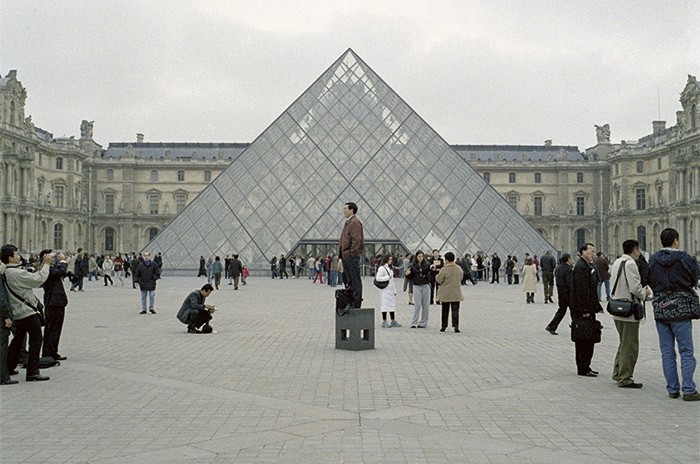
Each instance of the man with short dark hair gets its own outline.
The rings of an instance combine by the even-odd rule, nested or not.
[[[234,254],[230,260],[229,269],[229,278],[233,280],[234,290],[238,290],[241,274],[243,269],[243,265],[240,259],[238,254]]]
[[[49,380],[49,376],[42,376],[39,370],[39,358],[42,342],[41,322],[36,310],[39,302],[31,289],[40,287],[46,280],[49,274],[49,266],[52,261],[51,255],[45,255],[38,271],[32,272],[21,267],[22,258],[16,246],[6,245],[0,249],[0,260],[6,267],[3,280],[6,288],[13,318],[12,323],[15,327],[14,335],[8,350],[7,368],[10,372],[14,371],[18,364],[25,337],[29,336],[26,381],[42,381]]]
[[[597,291],[598,299],[601,300],[602,298],[602,287],[605,286],[606,296],[606,301],[609,301],[611,299],[610,292],[610,278],[611,276],[609,268],[610,266],[609,262],[602,252],[598,252],[594,261],[594,264],[599,278],[599,282],[597,286]]]
[[[595,247],[592,243],[586,243],[579,249],[580,257],[573,270],[570,309],[572,322],[584,319],[591,319],[595,321],[595,313],[602,312],[598,298],[596,289],[598,281],[597,273],[593,264],[596,252]],[[594,343],[590,341],[575,342],[575,352],[578,376],[597,377],[598,372],[591,369],[590,365],[594,351]]]
[[[639,321],[632,315],[625,317],[612,315],[619,338],[619,344],[615,359],[612,378],[620,388],[642,388],[643,384],[634,381],[633,376],[639,352]],[[630,239],[622,243],[624,255],[617,259],[613,264],[611,276],[615,276],[612,283],[614,291],[610,297],[616,300],[634,301],[634,297],[640,302],[646,299],[650,292],[648,288],[643,287],[636,261],[640,254],[639,241]]]
[[[209,321],[212,319],[212,314],[215,310],[214,305],[205,304],[205,299],[210,296],[214,289],[211,284],[205,284],[201,289],[191,292],[182,304],[177,316],[182,323],[187,324],[188,333],[211,333],[212,331]],[[201,331],[199,326],[203,326]]]
[[[698,308],[698,295],[694,288],[697,284],[700,276],[700,267],[692,256],[680,250],[680,240],[678,231],[668,227],[662,231],[660,237],[663,248],[652,255],[649,262],[650,286],[654,293],[653,303],[655,320],[658,336],[667,391],[671,398],[678,398],[682,392],[684,401],[696,401],[700,399],[693,377],[696,366],[694,354],[692,330],[692,319],[697,317],[690,308]],[[679,383],[676,359],[676,343],[680,357],[682,384]]]
[[[362,284],[360,268],[361,264],[361,260],[364,255],[364,241],[363,228],[362,224],[356,215],[358,208],[356,204],[352,202],[346,202],[343,208],[343,214],[346,219],[339,241],[339,249],[344,271],[343,274],[343,280],[347,288],[353,289],[353,300],[348,306],[352,308],[360,308],[362,303]]]

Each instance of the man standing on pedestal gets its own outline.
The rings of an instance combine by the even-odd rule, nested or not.
[[[364,252],[364,241],[363,228],[362,224],[356,216],[358,208],[356,204],[352,202],[344,203],[343,213],[346,219],[346,221],[339,240],[339,248],[344,270],[343,275],[343,280],[347,287],[353,289],[353,300],[349,306],[353,308],[360,308],[362,301],[362,284],[360,270],[361,262]]]

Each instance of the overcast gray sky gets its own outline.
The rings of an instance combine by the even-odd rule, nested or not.
[[[700,0],[520,1],[263,1],[178,1],[30,1],[2,0],[0,10],[0,73],[15,69],[28,94],[26,111],[35,124],[59,136],[78,135],[81,119],[94,120],[94,139],[99,143],[135,140],[136,132],[145,133],[146,141],[251,142],[348,48],[352,49],[450,144],[542,144],[547,138],[560,145],[578,145],[581,150],[596,143],[594,124],[610,123],[613,142],[636,139],[651,132],[651,121],[660,117],[673,126],[687,74],[700,75]]]

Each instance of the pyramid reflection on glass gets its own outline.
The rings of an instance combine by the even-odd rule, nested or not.
[[[291,252],[301,242],[337,242],[344,220],[342,209],[345,202],[354,201],[358,206],[366,241],[400,242],[408,251],[437,249],[458,254],[478,252],[522,255],[526,252],[537,254],[554,248],[491,187],[423,120],[352,51],[348,50],[253,142],[245,151],[180,213],[145,249],[155,252],[162,251],[165,269],[196,269],[200,256],[238,254],[251,269],[268,269],[271,257]]]

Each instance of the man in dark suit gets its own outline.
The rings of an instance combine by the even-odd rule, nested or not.
[[[570,307],[572,321],[588,318],[595,320],[595,313],[602,311],[597,294],[598,277],[593,263],[596,256],[595,246],[591,243],[587,243],[579,249],[580,258],[574,267],[571,292]],[[577,372],[579,376],[597,377],[598,372],[591,369],[590,365],[594,350],[594,342],[575,342]]]
[[[46,322],[44,330],[43,357],[49,356],[58,361],[67,359],[58,353],[58,347],[65,317],[65,309],[68,302],[62,279],[67,276],[67,270],[65,256],[61,252],[57,253],[55,263],[50,266],[49,271],[49,276],[42,286],[44,290],[44,296],[45,316]],[[42,250],[40,253],[40,260],[42,260],[45,254],[49,254],[52,250]]]

